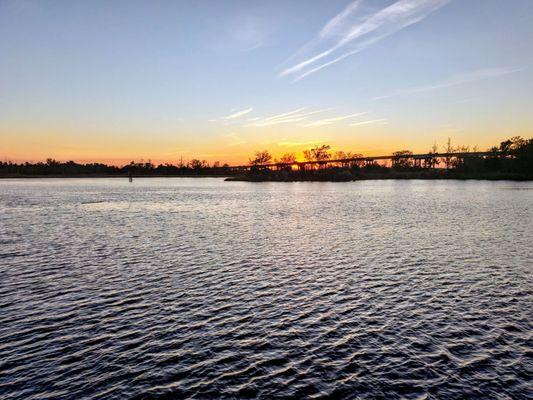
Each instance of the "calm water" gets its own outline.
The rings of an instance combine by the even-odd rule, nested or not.
[[[533,183],[500,182],[382,181],[343,183],[264,183],[224,182],[219,179],[137,179],[130,185],[126,179],[0,180],[0,399],[21,399],[282,398],[305,398],[522,399],[531,398],[533,363]]]

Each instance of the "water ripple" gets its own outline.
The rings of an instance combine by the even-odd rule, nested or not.
[[[223,182],[218,179],[138,179],[132,184],[118,180],[42,180],[1,181],[0,190],[0,397],[4,399],[109,399],[242,398],[531,399],[532,347],[533,185],[526,182],[436,182],[266,183]]]

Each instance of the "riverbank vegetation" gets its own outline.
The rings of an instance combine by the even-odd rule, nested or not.
[[[295,153],[284,154],[279,160],[274,160],[267,150],[257,152],[250,162],[250,167],[241,175],[227,179],[230,180],[265,181],[346,181],[366,179],[502,179],[529,180],[533,179],[533,139],[524,139],[520,137],[513,137],[486,151],[481,152],[476,148],[471,149],[467,146],[454,146],[449,138],[441,152],[436,144],[427,153],[415,155],[411,150],[400,150],[387,157],[366,157],[360,154],[340,151],[332,152],[329,145],[316,146],[303,152],[303,161],[297,162]]]
[[[170,163],[155,165],[150,162],[132,162],[123,166],[116,166],[99,163],[80,164],[73,161],[61,162],[50,158],[44,162],[28,163],[0,162],[0,177],[40,177],[47,176],[68,177],[101,176],[226,176],[230,180],[263,181],[345,181],[367,179],[533,179],[533,139],[524,139],[520,137],[513,137],[484,152],[479,152],[477,148],[453,145],[450,139],[440,150],[436,144],[426,154],[418,155],[409,150],[400,150],[387,157],[366,157],[361,154],[339,150],[334,152],[329,145],[316,146],[302,152],[303,161],[298,161],[296,153],[287,153],[276,159],[266,150],[256,152],[247,165],[231,166],[217,162],[210,164],[204,160],[194,159],[187,163],[180,162],[175,165]]]
[[[137,176],[227,176],[232,174],[231,168],[226,164],[222,165],[218,162],[211,164],[204,160],[194,159],[187,163],[180,162],[176,165],[167,163],[156,165],[150,162],[133,162],[121,167],[99,163],[80,164],[73,161],[64,162],[60,162],[53,159],[47,159],[46,162],[30,163],[22,163],[0,162],[0,177],[21,177],[28,176],[33,177],[46,176],[69,177],[92,176],[126,176],[130,175]]]

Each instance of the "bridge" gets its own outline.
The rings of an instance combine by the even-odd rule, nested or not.
[[[316,166],[320,168],[324,168],[328,166],[348,167],[353,166],[368,166],[375,165],[379,161],[390,162],[392,167],[399,165],[404,161],[410,162],[410,165],[416,168],[434,168],[442,162],[449,164],[453,160],[456,164],[460,164],[467,158],[479,158],[508,156],[510,153],[490,151],[492,152],[464,152],[442,153],[407,154],[361,157],[349,158],[294,162],[290,163],[269,163],[257,165],[243,165],[230,167],[232,170],[241,171],[249,170],[254,168],[265,169],[293,169],[293,167],[302,170]]]

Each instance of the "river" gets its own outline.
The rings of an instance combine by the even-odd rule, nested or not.
[[[524,399],[531,395],[533,302],[533,182],[444,181],[371,181],[340,183],[267,183],[227,182],[214,178],[137,178],[130,184],[125,177],[105,179],[25,179],[0,181],[0,393],[1,399],[311,398]]]

